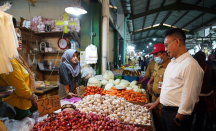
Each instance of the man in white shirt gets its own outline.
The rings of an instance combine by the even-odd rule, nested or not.
[[[158,98],[156,102],[144,105],[150,110],[156,107],[160,102],[163,106],[161,112],[161,121],[162,127],[164,131],[190,131],[193,118],[193,112],[194,106],[199,100],[198,94],[200,94],[202,83],[204,73],[202,69],[196,61],[196,60],[191,57],[187,51],[185,45],[185,34],[182,30],[178,28],[173,29],[169,30],[165,33],[165,38],[164,42],[166,50],[168,54],[172,59],[168,65],[165,71],[162,88],[160,97]]]

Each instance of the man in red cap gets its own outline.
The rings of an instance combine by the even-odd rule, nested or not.
[[[164,73],[166,68],[170,61],[170,59],[168,57],[167,53],[166,53],[164,44],[158,43],[154,45],[154,49],[153,50],[150,54],[153,54],[154,56],[154,61],[156,62],[154,68],[154,72],[149,81],[147,84],[148,90],[149,93],[152,94],[152,102],[155,102],[158,98],[160,96],[161,88],[163,80]],[[159,118],[160,118],[162,105],[160,103],[154,110],[158,117]],[[151,83],[153,83],[153,88],[151,84]]]

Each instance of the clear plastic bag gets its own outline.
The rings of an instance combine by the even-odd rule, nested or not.
[[[88,66],[86,67],[84,67],[81,71],[81,75],[82,73],[81,78],[83,78],[89,75],[90,73],[92,77],[94,77],[96,73],[96,72],[92,67]]]
[[[32,65],[32,61],[29,54],[28,53],[27,61],[26,62],[29,67],[33,66]]]
[[[39,117],[39,112],[37,111],[33,113],[32,117],[35,121],[35,123],[41,122],[42,121],[49,116],[48,115],[48,114],[41,117]]]
[[[4,123],[8,131],[31,131],[34,125],[35,121],[34,119],[27,117],[22,120],[20,122],[19,120],[9,119],[3,120]]]

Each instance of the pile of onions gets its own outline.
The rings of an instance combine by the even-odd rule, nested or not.
[[[41,122],[35,124],[32,130],[33,131],[57,131],[55,130],[62,131],[67,131],[71,130],[76,131],[104,131],[108,130],[113,131],[145,131],[145,129],[140,128],[136,127],[133,125],[126,125],[120,124],[120,121],[116,120],[110,120],[110,118],[105,116],[106,115],[97,115],[92,113],[86,114],[88,113],[83,113],[76,109],[74,112],[68,112],[64,111],[59,113],[55,116],[53,121],[52,122],[50,117],[49,117]]]
[[[123,98],[118,98],[115,96],[110,96],[108,95],[102,96],[98,94],[94,94],[96,95],[89,95],[85,97],[80,101],[76,103],[75,104],[78,109],[82,112],[97,114],[104,114],[111,118],[112,119],[117,119],[123,122],[134,124],[149,125],[151,125],[151,117],[150,112],[147,112],[147,109],[144,107],[139,105],[135,105],[129,102],[128,102]]]

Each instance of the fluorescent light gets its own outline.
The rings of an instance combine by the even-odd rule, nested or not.
[[[160,25],[161,24],[157,24],[153,25],[153,27],[156,27]]]
[[[72,6],[65,8],[65,10],[68,14],[79,15],[86,14],[87,12],[85,9],[78,5],[72,5]]]
[[[163,23],[164,27],[165,26],[171,27],[171,25]]]
[[[156,38],[153,38],[153,41],[156,41]]]
[[[151,43],[150,41],[149,45],[153,44]]]
[[[189,30],[182,28],[182,30],[189,32],[191,30]]]

